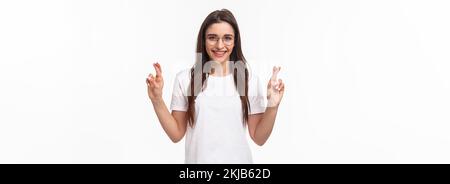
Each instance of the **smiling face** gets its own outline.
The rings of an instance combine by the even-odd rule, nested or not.
[[[194,126],[195,108],[195,100],[198,93],[194,92],[202,92],[207,81],[205,80],[208,76],[204,67],[216,67],[209,65],[211,61],[215,60],[221,65],[221,69],[225,69],[224,74],[230,73],[237,77],[239,70],[234,71],[235,68],[229,68],[228,61],[231,60],[236,63],[243,63],[245,69],[241,76],[246,76],[242,78],[245,80],[243,89],[248,89],[248,81],[249,71],[246,67],[246,62],[247,63],[242,51],[239,27],[235,18],[229,10],[225,9],[222,9],[211,12],[204,20],[198,32],[196,50],[196,61],[191,69],[190,86],[191,91],[187,98],[188,100],[187,118],[190,126]],[[243,90],[246,92],[240,93],[242,109],[242,118],[244,125],[247,123],[249,115],[248,90]],[[193,82],[197,80],[197,76],[201,76],[201,85],[197,85]],[[239,83],[239,85],[234,81],[238,91],[242,91]],[[206,70],[213,77],[216,71]]]
[[[210,60],[216,61],[220,63],[223,63],[230,60],[230,56],[233,50],[234,46],[234,29],[229,23],[225,22],[221,22],[212,24],[207,28],[205,36],[206,36],[205,40],[206,50],[209,56]]]

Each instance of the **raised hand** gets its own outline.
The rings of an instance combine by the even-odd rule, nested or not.
[[[151,74],[149,74],[146,80],[147,85],[148,89],[148,95],[152,102],[153,101],[162,99],[162,91],[164,83],[162,75],[161,67],[159,63],[154,63],[153,66],[154,67],[156,72],[156,76],[154,76]]]
[[[281,79],[277,79],[277,76],[279,72],[281,69],[281,67],[275,67],[274,65],[272,75],[268,83],[267,90],[267,96],[268,102],[267,106],[270,107],[277,107],[280,103],[284,93],[284,84]]]

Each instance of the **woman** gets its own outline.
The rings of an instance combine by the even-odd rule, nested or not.
[[[246,135],[246,127],[251,138],[256,144],[261,146],[266,142],[272,131],[279,105],[284,93],[284,83],[276,77],[281,67],[274,67],[272,76],[267,87],[267,108],[264,104],[263,92],[257,77],[249,74],[241,48],[241,40],[238,25],[232,13],[225,9],[212,12],[208,15],[202,24],[197,38],[197,51],[200,57],[192,68],[177,73],[174,85],[171,106],[171,114],[162,98],[163,78],[160,63],[153,63],[157,76],[150,74],[146,80],[148,88],[148,94],[161,125],[171,140],[176,143],[182,139],[186,133],[185,163],[252,163],[252,158]]]

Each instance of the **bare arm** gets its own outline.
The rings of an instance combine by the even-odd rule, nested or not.
[[[268,139],[273,129],[278,109],[278,107],[268,107],[264,113],[257,114],[253,115],[249,115],[248,124],[249,133],[252,139],[257,145],[262,146]]]
[[[186,112],[182,111],[173,111],[170,114],[166,105],[163,100],[158,100],[156,101],[152,101],[153,106],[156,114],[162,127],[171,140],[175,143],[180,141],[184,136],[186,131],[186,127],[187,123],[186,118]]]
[[[264,113],[249,115],[248,120],[248,127],[249,133],[252,139],[257,145],[262,146],[268,139],[273,129],[278,109],[280,103],[284,93],[284,84],[281,79],[277,79],[277,75],[280,69],[278,66],[278,68],[274,67],[272,76],[270,80],[267,88],[268,92],[268,105]]]
[[[161,67],[159,63],[153,64],[156,71],[156,77],[150,74],[146,80],[148,89],[148,95],[153,105],[156,114],[162,127],[171,140],[175,143],[179,141],[184,137],[186,130],[187,121],[186,116],[186,112],[180,111],[173,111],[170,113],[162,97],[162,91],[164,82],[163,81]]]

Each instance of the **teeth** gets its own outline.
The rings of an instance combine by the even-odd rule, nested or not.
[[[218,57],[222,57],[225,53],[227,51],[213,51]]]

